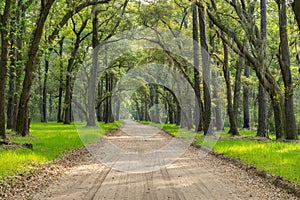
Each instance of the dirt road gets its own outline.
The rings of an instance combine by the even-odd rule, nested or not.
[[[193,200],[228,199],[298,199],[259,177],[253,176],[229,163],[218,159],[212,155],[208,155],[201,160],[198,156],[198,150],[193,147],[189,147],[185,153],[175,162],[166,166],[161,165],[159,170],[140,173],[133,173],[129,170],[121,171],[103,164],[90,155],[75,167],[74,167],[57,181],[34,196],[33,199],[47,200],[72,200],[95,199],[121,200],[125,199],[130,200],[156,200],[179,199]],[[136,122],[126,122],[123,128],[112,132],[106,137],[111,143],[129,152],[133,152],[140,154],[161,148],[173,139],[165,133],[147,125],[134,124]],[[123,160],[128,167],[134,167],[135,162]],[[96,149],[102,142],[94,144],[89,148]],[[165,159],[159,159],[155,162],[161,162]]]

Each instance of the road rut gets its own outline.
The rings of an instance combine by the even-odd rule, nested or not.
[[[164,158],[157,157],[154,163],[158,163],[162,166],[159,170],[140,173],[132,173],[115,169],[98,161],[93,155],[88,154],[86,159],[70,170],[50,186],[43,189],[32,198],[36,200],[85,200],[93,199],[98,200],[102,199],[113,200],[158,200],[177,199],[196,200],[231,199],[297,199],[296,197],[273,185],[260,178],[249,174],[243,170],[225,161],[219,159],[214,156],[209,154],[204,158],[198,158],[199,150],[193,147],[189,147],[182,156],[177,159],[174,163],[164,166]],[[126,126],[131,126],[131,132],[135,122],[126,122],[123,128],[116,130],[105,136],[107,140],[127,151],[141,153],[150,152],[167,144],[173,138],[162,131],[158,131],[154,127],[147,125],[136,124],[136,132],[134,135],[126,133]],[[143,128],[146,135],[139,133]],[[97,142],[93,144],[97,148]]]

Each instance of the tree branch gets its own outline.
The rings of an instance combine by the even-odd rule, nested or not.
[[[58,25],[51,34],[48,38],[48,44],[50,44],[56,38],[59,33],[60,29],[65,26],[68,21],[73,15],[78,13],[84,9],[85,8],[92,5],[103,4],[110,2],[112,0],[102,0],[100,1],[88,0],[83,3],[82,3],[76,7],[72,10],[67,12]]]

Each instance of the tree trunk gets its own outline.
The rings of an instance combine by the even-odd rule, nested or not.
[[[16,95],[16,79],[17,59],[18,52],[17,45],[17,37],[13,34],[16,32],[17,18],[19,18],[19,13],[20,12],[16,11],[10,14],[12,15],[11,19],[10,28],[11,26],[10,33],[10,53],[9,57],[10,57],[9,78],[9,87],[8,91],[7,108],[7,129],[13,129],[14,119],[14,110],[15,106],[14,105]]]
[[[181,122],[181,108],[179,104],[175,105],[177,106],[176,111],[176,119],[175,119],[177,127],[178,126],[180,126]]]
[[[276,128],[276,132],[277,136],[283,135],[282,127],[286,124],[279,120],[285,119],[280,111],[282,110],[281,105],[281,101],[275,99],[280,97],[280,87],[270,71],[266,70],[262,71],[260,67],[256,67],[261,65],[261,60],[253,56],[251,52],[248,51],[243,42],[240,41],[239,37],[230,29],[224,24],[217,19],[213,13],[208,10],[208,16],[217,27],[221,30],[226,33],[226,35],[234,41],[235,45],[233,45],[231,41],[227,40],[222,34],[221,36],[225,43],[231,47],[233,51],[234,51],[241,56],[245,56],[253,70],[255,70],[257,76],[264,86],[264,87],[269,93],[270,97],[272,100],[272,104],[274,111],[274,116],[279,123],[275,124]],[[242,25],[251,23],[251,18],[244,16],[248,13],[242,12],[238,12],[241,10],[237,9],[236,10],[240,17]],[[261,38],[256,38],[256,40],[251,40],[251,37],[250,41],[258,50],[260,47],[258,43],[252,41],[258,41]],[[253,29],[244,28],[244,31],[250,35],[253,35]],[[232,1],[234,6],[238,6],[236,1]],[[216,5],[212,7],[216,10],[216,6]],[[259,55],[262,54],[258,51]]]
[[[224,54],[224,58],[223,71],[226,84],[227,98],[227,110],[229,118],[231,135],[239,135],[238,129],[237,128],[236,119],[234,115],[234,112],[232,102],[232,95],[230,78],[229,61],[228,52],[228,48],[225,42],[223,41]]]
[[[23,86],[20,98],[16,127],[16,131],[23,136],[25,136],[29,134],[29,116],[28,114],[29,110],[30,91],[32,84],[33,78],[34,80],[33,72],[35,71],[37,60],[37,54],[39,49],[40,41],[42,36],[45,23],[51,8],[55,0],[48,0],[46,4],[41,6],[40,15],[36,25],[36,29],[34,30],[33,37],[28,49],[28,57],[27,61],[25,65],[25,75],[23,83]]]
[[[157,91],[158,89],[158,87],[156,87],[154,88],[155,96],[155,103],[154,101],[155,112],[154,116],[155,116],[154,122],[156,123],[160,123],[159,109],[158,105],[159,107],[159,95]]]
[[[13,128],[14,112],[14,104],[15,100],[14,99],[15,95],[16,81],[16,58],[17,50],[15,46],[16,43],[15,40],[14,36],[11,36],[11,47],[10,60],[9,77],[9,86],[7,104],[7,126],[6,124],[7,129],[11,129]]]
[[[299,30],[300,30],[300,1],[298,0],[294,0],[293,4],[293,8],[295,15]]]
[[[235,80],[234,93],[233,106],[233,110],[237,125],[238,127],[238,114],[240,102],[241,84],[242,65],[242,58],[239,58],[236,65],[236,71]]]
[[[52,118],[53,104],[52,93],[49,93],[49,114],[50,118]]]
[[[45,71],[43,84],[42,95],[42,107],[41,118],[41,122],[47,122],[47,83],[48,75],[49,65],[49,61],[47,57],[46,56],[45,54]]]
[[[224,130],[224,123],[222,117],[221,102],[219,94],[220,90],[220,89],[217,83],[217,78],[218,80],[219,74],[218,67],[216,66],[212,71],[212,76],[213,94],[213,98],[215,102],[215,106],[216,105],[213,112],[214,112],[215,116],[215,125],[217,130],[219,131]],[[211,52],[209,53],[214,54],[215,52],[215,36],[214,34],[210,34],[210,40]],[[214,29],[214,26],[212,22],[210,21],[209,25],[210,29]],[[218,65],[218,63],[214,63],[215,65]]]
[[[16,67],[16,73],[15,92],[14,96],[13,123],[13,129],[16,130],[17,123],[17,119],[19,107],[19,100],[20,96],[21,88],[23,73],[23,66],[19,64],[18,63],[18,62],[23,60],[23,54],[21,53],[23,50],[23,40],[24,42],[23,34],[17,34],[16,37],[16,45],[17,49],[16,54],[16,62],[17,60]],[[20,19],[25,19],[25,12],[28,7],[24,5],[22,0],[18,0],[18,7],[22,9],[15,11],[17,12],[16,17],[16,22],[20,22],[20,25],[18,26],[20,33],[25,32],[26,28],[25,21]]]
[[[149,117],[148,108],[148,100],[146,96],[145,96],[144,100],[145,106],[145,121],[149,121]]]
[[[244,123],[243,124],[243,128],[249,129],[250,127],[250,119],[249,102],[249,92],[248,85],[245,83],[243,86],[243,118]],[[250,76],[250,68],[247,62],[245,62],[244,69],[244,76],[247,78],[251,77]]]
[[[70,77],[69,72],[67,72],[66,79],[66,88],[65,97],[64,116],[64,124],[70,124],[71,122],[71,75]],[[70,61],[69,62],[70,64]]]
[[[111,109],[110,104],[110,98],[106,98],[105,103],[105,114],[104,118],[105,118],[104,122],[107,123],[111,122],[110,121],[110,116],[111,118],[110,113],[111,115],[110,109],[111,111],[110,107]],[[109,93],[110,91],[110,79],[108,74],[106,73],[105,77],[106,93]]]
[[[275,95],[270,95],[271,100],[274,113],[275,129],[276,139],[281,139],[285,136],[283,134],[284,126],[283,121],[284,123],[283,110],[282,103],[280,101],[282,100],[278,99]]]
[[[266,99],[265,90],[263,86],[261,81],[259,81],[259,87],[258,92],[259,90],[258,99],[258,107],[259,105],[258,112],[258,121],[257,136],[262,137],[268,137],[267,118],[267,103]],[[261,66],[263,71],[265,70],[266,66],[266,62],[265,60],[267,56],[266,49],[267,29],[267,13],[266,0],[262,0],[260,1],[261,21],[261,37],[262,37],[261,54],[263,55],[261,58]]]
[[[59,50],[60,63],[59,76],[59,86],[58,103],[57,120],[57,122],[63,122],[62,111],[62,103],[63,87],[63,56],[63,52],[64,36],[59,42],[60,49]]]
[[[110,121],[108,122],[114,122],[115,118],[115,117],[112,112],[112,105],[113,107],[112,102],[112,98],[110,95],[109,99],[110,107],[109,109],[110,113]],[[112,73],[110,76],[110,89],[109,87],[110,93],[113,91],[114,84],[115,84],[114,82],[115,78],[114,80],[114,76]]]
[[[294,93],[293,89],[292,76],[290,66],[290,61],[289,48],[287,31],[287,27],[286,4],[286,0],[279,0],[278,2],[279,18],[280,38],[279,57],[279,61],[284,84],[285,88],[285,97],[284,101],[285,113],[285,125],[286,139],[298,139],[298,135],[296,126],[296,122],[294,112],[293,97]]]
[[[43,112],[43,91],[42,76],[42,72],[40,64],[37,71],[38,77],[38,86],[39,84],[38,88],[37,88],[35,93],[38,94],[39,105],[39,109],[41,118],[42,120]]]
[[[174,114],[173,116],[174,110],[173,109],[172,100],[169,100],[168,107],[168,122],[171,124],[175,123],[174,122],[174,116],[173,118]]]
[[[96,6],[93,6],[92,11],[92,25],[93,33],[92,42],[93,48],[92,65],[89,79],[88,92],[88,113],[87,126],[92,126],[90,127],[96,126],[95,107],[95,101],[96,95],[95,96],[97,81],[96,75],[97,77],[98,59],[98,49],[97,47],[99,43],[98,36],[98,20],[97,16],[98,12]]]
[[[197,8],[195,4],[192,4],[193,18],[193,37],[194,43],[193,41],[194,61],[194,89],[196,97],[195,108],[195,115],[194,113],[195,119],[195,123],[196,127],[195,131],[198,132],[202,131],[203,129],[202,115],[201,106],[201,100],[200,83],[200,79],[199,72],[200,74],[199,67],[199,55],[200,57],[199,50],[199,44],[198,23]]]
[[[73,31],[76,36],[76,41],[75,39],[74,47],[71,53],[71,56],[68,61],[68,65],[66,75],[66,88],[65,99],[64,120],[64,124],[70,124],[72,120],[72,106],[71,108],[72,100],[72,89],[71,91],[72,73],[73,69],[75,60],[77,55],[78,50],[82,41],[81,38],[81,34],[85,28],[87,23],[87,20],[85,20],[81,25],[79,31],[76,31],[75,23],[73,21]]]
[[[220,131],[223,130],[224,130],[224,123],[222,117],[221,102],[220,98],[219,93],[220,88],[217,87],[219,87],[216,83],[215,79],[219,79],[217,78],[219,77],[218,72],[212,72],[212,84],[214,88],[213,93],[213,98],[215,101],[216,106],[214,110],[215,116],[215,120],[216,130]]]
[[[121,103],[119,99],[118,99],[115,106],[116,106],[115,113],[115,120],[118,121],[120,120],[120,109]],[[145,108],[142,107],[141,115],[143,116],[143,109]],[[144,120],[143,117],[142,120]]]
[[[103,112],[101,111],[103,111],[102,107],[103,109],[103,104],[99,104],[97,107],[97,120],[99,121],[103,121]],[[101,78],[100,83],[98,83],[98,99],[102,99],[101,98],[103,94],[103,78],[102,80]]]
[[[0,26],[1,44],[0,65],[0,78],[1,76],[0,83],[0,131],[0,135],[4,140],[6,137],[6,129],[5,125],[6,121],[5,122],[6,116],[5,117],[6,105],[6,94],[5,96],[6,90],[6,84],[8,65],[9,40],[9,19],[12,1],[10,0],[6,0],[5,2],[5,6],[3,14],[4,15],[0,15]]]
[[[268,139],[268,135],[267,118],[267,104],[266,99],[265,90],[261,83],[259,83],[258,103],[258,122],[257,135],[255,136],[263,137],[267,137]]]
[[[205,12],[206,12],[204,5],[204,2],[201,2],[200,6],[198,7],[200,32],[200,42],[201,46],[202,64],[203,81],[204,101],[204,122],[203,120],[204,128],[204,134],[207,135],[213,134],[213,130],[211,120],[211,105],[210,84],[210,61],[208,51],[207,39],[206,34],[206,16]]]
[[[136,107],[136,115],[135,119],[137,120],[141,120],[141,116],[140,118],[141,114],[140,106],[137,100],[135,101]]]

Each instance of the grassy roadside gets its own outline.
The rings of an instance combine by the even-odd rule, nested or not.
[[[7,150],[0,146],[0,178],[5,176],[9,176],[18,173],[22,173],[30,170],[44,163],[50,162],[54,159],[58,157],[63,153],[81,147],[85,144],[89,143],[101,137],[105,133],[118,126],[117,122],[108,124],[101,123],[97,124],[102,128],[98,131],[93,130],[95,129],[83,128],[85,124],[82,124],[82,128],[78,128],[79,131],[83,130],[85,134],[79,136],[76,129],[74,125],[66,125],[55,123],[43,123],[31,122],[31,132],[29,137],[23,137],[12,134],[8,134],[9,139],[14,142],[19,143],[29,143],[33,144],[33,149],[15,149]]]
[[[230,157],[237,158],[244,162],[252,165],[261,170],[264,170],[271,174],[275,175],[280,176],[287,180],[300,185],[300,144],[295,142],[282,142],[274,140],[264,140],[260,141],[252,140],[242,137],[247,137],[251,136],[255,137],[256,132],[252,131],[244,130],[246,131],[240,130],[241,136],[233,138],[229,134],[223,133],[220,134],[220,138],[217,142],[213,148],[213,150],[219,153],[222,153]],[[179,129],[176,125],[170,124],[166,124],[162,125],[157,125],[171,134],[175,136],[181,135],[180,131],[187,131]],[[203,134],[196,134],[194,143],[202,146],[204,139]],[[276,137],[272,135],[269,137],[273,138]]]

